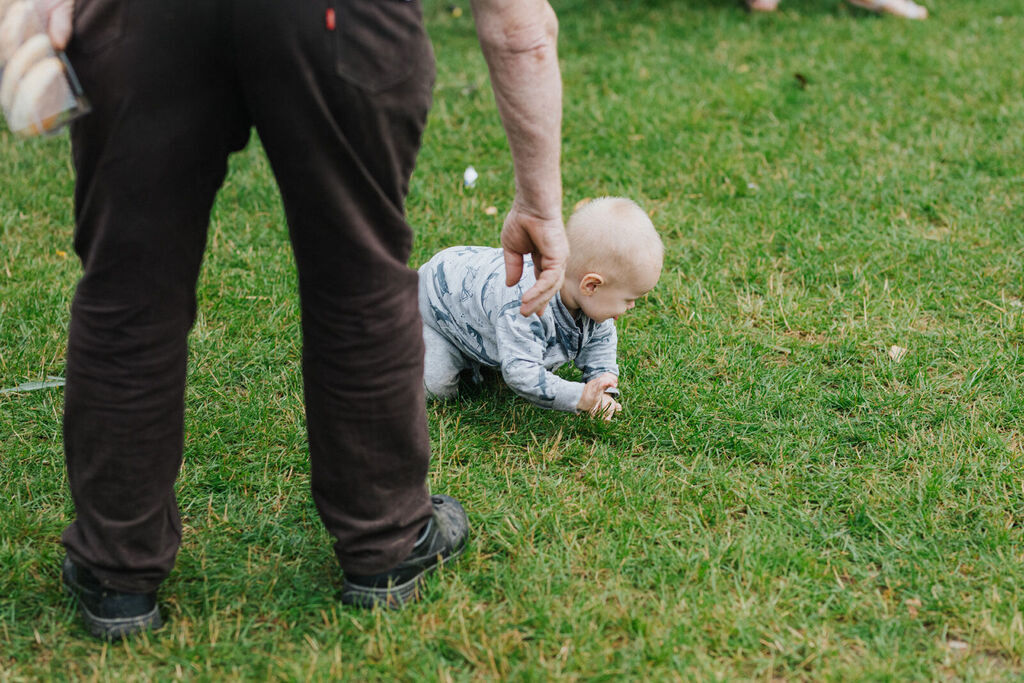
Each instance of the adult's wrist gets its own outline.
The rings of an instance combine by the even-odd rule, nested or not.
[[[513,211],[529,216],[540,222],[553,222],[563,220],[561,197],[542,197],[531,200],[518,193],[513,202]]]

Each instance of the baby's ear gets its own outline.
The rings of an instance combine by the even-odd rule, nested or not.
[[[591,295],[595,293],[597,289],[605,283],[604,278],[599,274],[591,272],[584,275],[580,283],[580,289],[583,294],[587,295]]]

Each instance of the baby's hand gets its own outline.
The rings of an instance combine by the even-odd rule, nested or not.
[[[584,387],[583,394],[577,405],[577,409],[594,417],[600,416],[607,421],[611,420],[615,413],[621,411],[622,407],[613,397],[605,393],[606,389],[617,386],[618,379],[613,373],[604,373],[586,383]]]
[[[602,394],[599,404],[589,412],[592,417],[600,416],[606,421],[611,421],[616,413],[622,411],[622,406],[611,396],[607,394]]]

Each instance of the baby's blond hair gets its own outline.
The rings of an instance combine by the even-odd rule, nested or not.
[[[663,259],[663,244],[647,213],[634,201],[624,197],[600,197],[578,207],[569,219],[566,228],[570,251],[566,274],[577,279],[586,273],[592,272],[615,278],[635,278],[644,270],[655,266],[660,271]]]

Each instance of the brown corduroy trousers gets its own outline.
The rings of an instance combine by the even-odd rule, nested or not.
[[[367,574],[388,570],[407,555],[431,510],[426,483],[429,449],[422,381],[422,341],[415,271],[406,267],[413,236],[404,216],[404,202],[431,100],[435,64],[418,3],[395,0],[213,0],[197,2],[158,0],[77,0],[69,56],[94,110],[73,124],[71,134],[75,173],[75,248],[84,268],[72,304],[66,370],[64,433],[67,469],[76,516],[61,538],[70,556],[116,591],[152,591],[171,571],[180,542],[181,525],[173,486],[182,461],[187,338],[196,314],[195,292],[212,204],[226,173],[228,155],[244,147],[254,127],[267,153],[281,193],[299,276],[303,339],[303,369],[313,497],[344,571]]]

